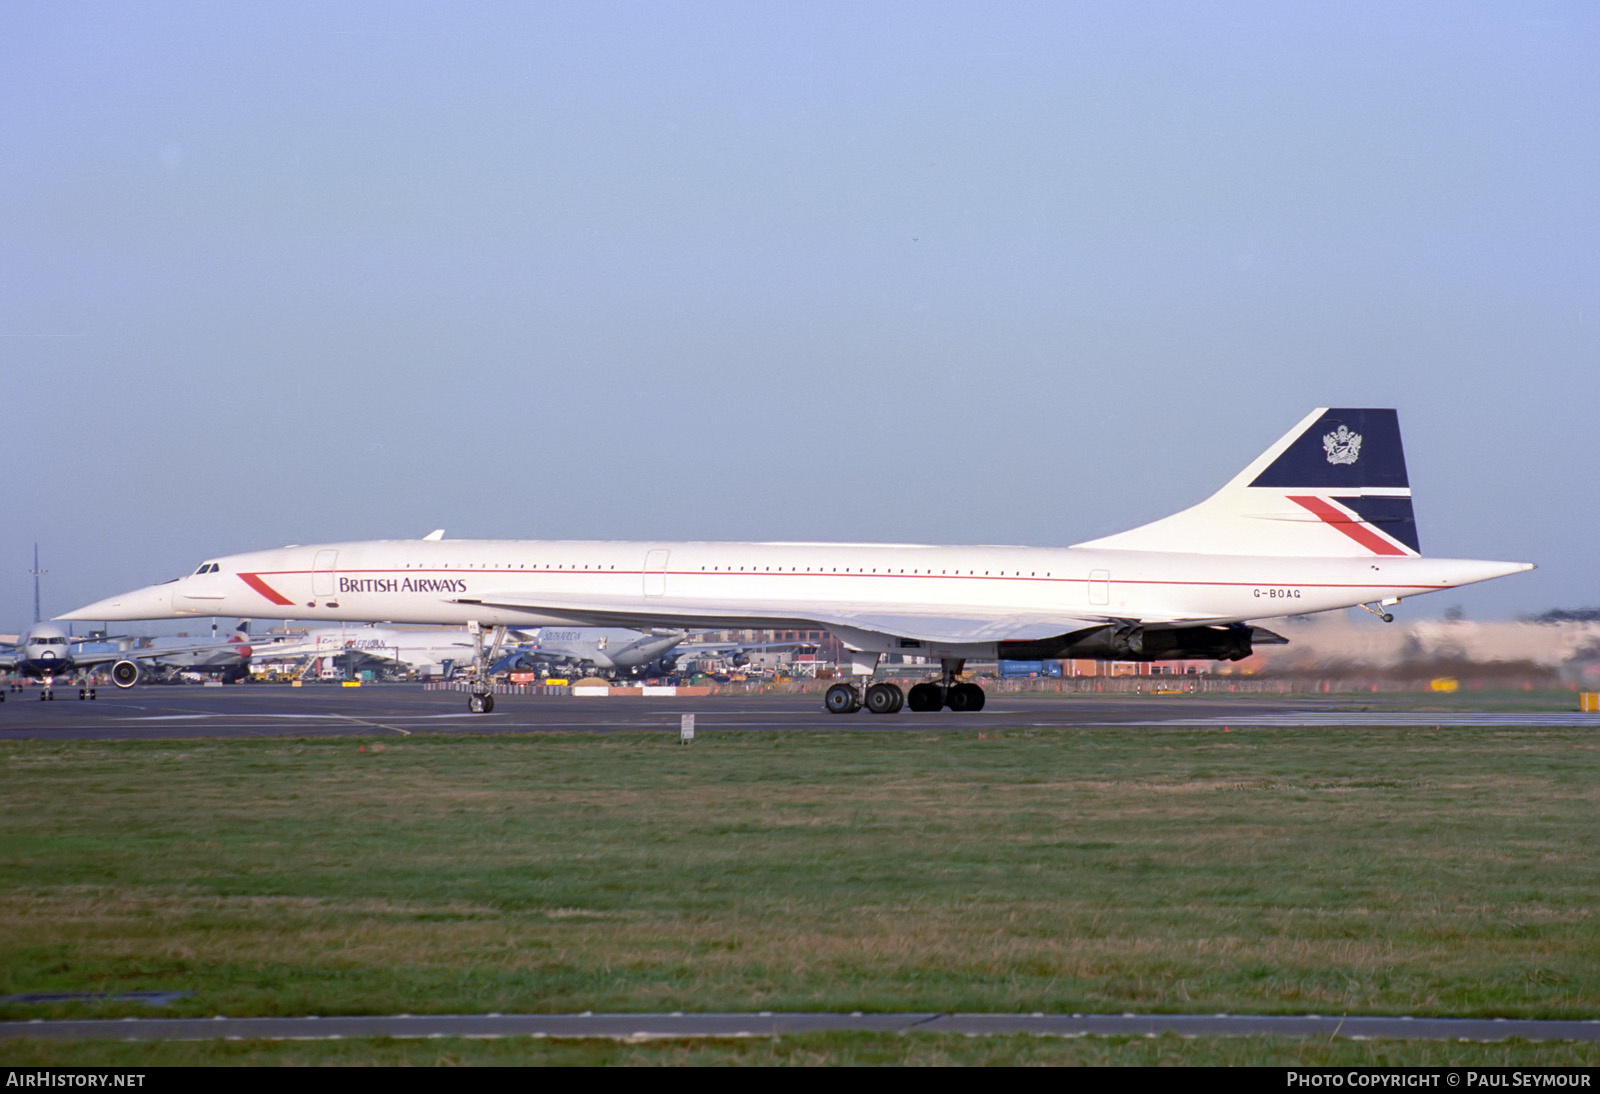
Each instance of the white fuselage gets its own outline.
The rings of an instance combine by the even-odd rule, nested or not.
[[[114,620],[196,615],[288,616],[317,620],[534,626],[624,623],[618,612],[689,625],[740,619],[749,627],[836,618],[841,605],[864,616],[877,612],[1035,620],[1134,619],[1149,627],[1239,622],[1412,596],[1516,572],[1525,564],[1410,557],[1278,557],[1078,548],[975,547],[857,544],[472,540],[391,540],[283,548],[221,558],[215,571],[152,586],[87,606],[64,618]],[[981,656],[981,636],[967,635],[953,655]]]

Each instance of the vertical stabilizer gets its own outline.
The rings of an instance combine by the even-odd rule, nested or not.
[[[1139,528],[1075,546],[1093,548],[1231,554],[1347,557],[1420,555],[1420,549],[1396,410],[1370,408],[1322,408],[1312,412],[1218,492],[1196,506]]]

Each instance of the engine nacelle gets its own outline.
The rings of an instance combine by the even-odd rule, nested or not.
[[[114,684],[121,689],[127,689],[133,687],[138,681],[141,675],[141,669],[137,662],[130,660],[119,660],[112,666],[111,675]]]
[[[1284,644],[1287,640],[1266,629],[1240,624],[1157,629],[1146,628],[1136,623],[1114,623],[1039,641],[1000,643],[1000,657],[1007,659],[1026,660],[1082,658],[1135,661],[1179,660],[1241,660],[1251,655],[1254,644]]]

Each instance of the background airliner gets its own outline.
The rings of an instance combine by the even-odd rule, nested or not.
[[[794,641],[769,643],[688,641],[693,635],[680,631],[657,631],[648,633],[626,628],[546,627],[531,631],[510,630],[510,639],[521,644],[495,668],[544,668],[601,675],[609,678],[666,676],[678,670],[680,662],[692,664],[719,658],[737,666],[747,663],[751,652],[815,644]]]
[[[1395,410],[1322,408],[1312,412],[1214,495],[1194,507],[1134,530],[1065,548],[868,544],[548,541],[392,540],[289,547],[207,560],[190,576],[90,604],[61,618],[101,620],[270,612],[310,618],[498,626],[825,627],[851,652],[852,676],[870,678],[882,653],[903,652],[940,660],[939,678],[903,692],[893,683],[836,683],[824,698],[830,711],[974,710],[985,703],[981,688],[958,679],[966,659],[1096,657],[1129,660],[1243,658],[1257,641],[1278,639],[1248,621],[1364,604],[1376,612],[1407,597],[1525,571],[1532,564],[1422,557]],[[469,698],[471,710],[493,709],[486,687]]]
[[[240,643],[249,636],[240,630],[225,640],[161,639],[158,645],[128,650],[115,648],[83,649],[84,644],[105,642],[97,637],[74,637],[56,623],[36,623],[19,637],[15,645],[0,653],[0,669],[12,671],[17,677],[39,679],[44,685],[40,693],[41,700],[53,700],[55,679],[78,677],[98,666],[110,663],[112,681],[120,688],[131,688],[146,672],[171,668],[243,672],[251,650]],[[96,689],[79,684],[79,699],[94,699]],[[12,689],[20,689],[20,684],[13,682]]]
[[[218,677],[224,683],[235,683],[247,678],[252,651],[249,620],[238,620],[234,630],[224,638],[213,637],[208,643],[191,638],[156,637],[139,640],[137,644],[122,651],[122,657],[134,660],[153,677],[165,682],[175,681],[184,673],[196,673]]]
[[[647,633],[625,628],[543,627],[531,632],[512,631],[511,638],[521,644],[501,663],[529,669],[540,668],[600,675],[608,677],[667,675],[677,667],[674,652],[687,638],[684,632]]]
[[[298,634],[277,635],[256,639],[255,660],[260,663],[330,659],[348,671],[371,666],[406,668],[423,675],[448,676],[454,669],[471,664],[476,652],[475,640],[460,628],[410,629],[374,626],[342,627],[315,628]]]

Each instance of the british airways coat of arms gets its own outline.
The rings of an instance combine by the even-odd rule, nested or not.
[[[1324,435],[1323,440],[1328,462],[1335,465],[1350,465],[1358,461],[1363,436],[1352,431],[1346,426],[1341,424],[1335,432]]]

